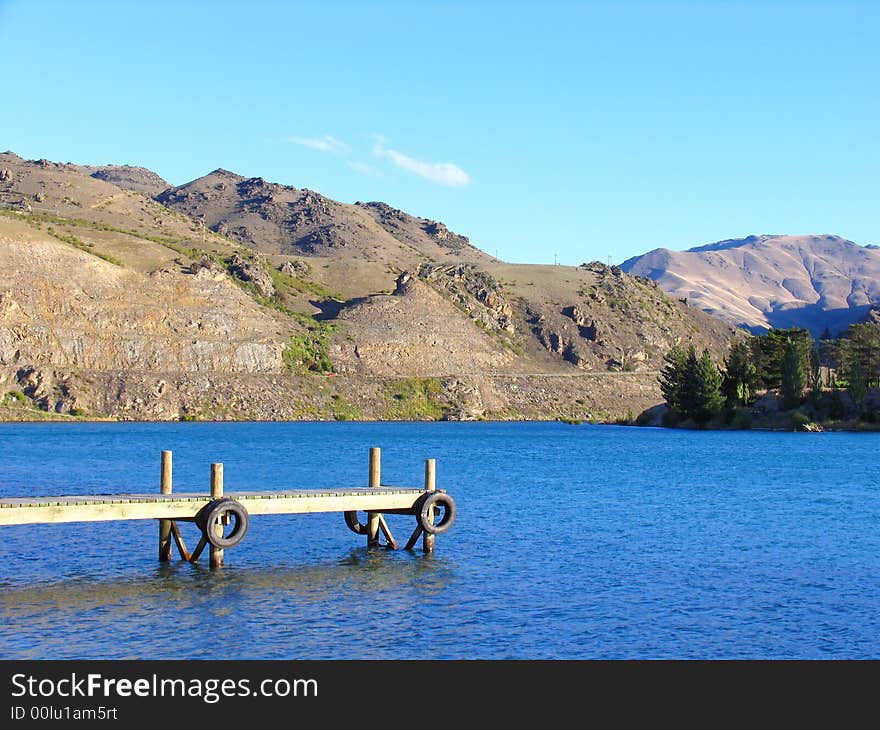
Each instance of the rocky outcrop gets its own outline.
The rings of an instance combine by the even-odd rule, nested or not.
[[[455,255],[461,260],[470,262],[485,261],[489,258],[472,245],[467,237],[453,232],[442,222],[410,215],[385,203],[379,202],[354,203],[371,215],[376,222],[394,238],[409,246],[414,246],[428,255],[439,254],[443,256]]]
[[[427,263],[418,267],[417,276],[441,290],[472,319],[478,322],[487,329],[501,333],[514,334],[516,330],[512,307],[503,295],[503,288],[495,278],[471,264],[433,264]]]
[[[281,273],[289,276],[298,277],[308,276],[311,272],[311,268],[308,263],[300,260],[290,260],[282,263],[278,268]]]
[[[589,318],[581,309],[578,305],[574,305],[563,308],[562,313],[573,321],[578,328],[579,335],[589,341],[597,341],[597,327],[595,319]]]
[[[159,194],[171,186],[167,182],[155,173],[145,168],[125,165],[106,165],[95,168],[89,167],[83,168],[94,178],[108,182],[122,189],[140,193],[152,197]]]
[[[257,261],[245,259],[240,254],[233,254],[229,261],[229,269],[231,273],[242,281],[252,284],[259,295],[268,299],[275,297],[276,291],[271,275],[266,270],[263,264]]]
[[[341,342],[334,360],[343,372],[360,372],[373,375],[394,375],[404,373],[418,377],[467,373],[492,372],[511,364],[515,357],[513,353],[476,326],[469,316],[419,278],[404,271],[398,279],[393,295],[375,295],[357,301],[342,309],[337,320],[345,332],[356,334],[352,341]]]

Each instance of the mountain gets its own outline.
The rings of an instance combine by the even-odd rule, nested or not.
[[[744,238],[726,240],[679,252],[666,249],[657,249],[624,262],[620,267],[631,274],[647,277],[657,282],[663,290],[733,324],[758,332],[771,328],[805,327],[818,337],[826,327],[835,334],[866,315],[872,305],[880,303],[880,250],[875,246],[861,246],[835,235],[755,235]]]
[[[440,222],[411,216],[382,203],[346,204],[327,198],[314,191],[268,182],[261,178],[246,178],[221,168],[207,175],[182,186],[166,189],[155,197],[158,202],[203,223],[209,229],[267,254],[328,256],[337,252],[349,259],[415,261],[426,256],[449,260],[483,263],[490,261],[488,256],[471,245],[466,237],[452,233]]]
[[[0,363],[0,418],[69,417],[73,415],[122,419],[331,419],[615,418],[638,412],[660,400],[656,375],[666,351],[675,344],[709,348],[719,360],[738,334],[732,327],[664,293],[654,282],[596,262],[576,267],[507,264],[493,258],[438,221],[413,216],[380,202],[345,204],[312,192],[220,170],[175,188],[147,169],[124,166],[93,167],[26,159],[0,153]]]

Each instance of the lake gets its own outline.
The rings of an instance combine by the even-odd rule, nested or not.
[[[366,485],[369,446],[382,446],[383,484],[421,486],[425,458],[437,458],[437,483],[456,498],[459,518],[449,532],[438,537],[435,555],[365,548],[364,539],[347,530],[341,515],[254,516],[244,542],[226,552],[226,567],[213,573],[206,565],[156,561],[157,525],[152,521],[0,527],[0,658],[408,659],[769,658],[877,658],[880,654],[880,482],[877,467],[879,434],[841,433],[702,432],[553,423],[290,423],[56,424],[0,424],[0,496],[158,491],[160,450],[174,450],[174,491],[208,490],[210,462],[224,462],[226,490]],[[389,525],[402,545],[413,529],[414,517],[389,515]],[[184,537],[193,548],[196,528],[183,524]]]

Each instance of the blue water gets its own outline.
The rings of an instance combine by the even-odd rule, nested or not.
[[[160,450],[174,450],[175,491],[207,490],[210,462],[224,461],[226,490],[365,485],[369,446],[383,448],[383,483],[419,486],[425,457],[438,458],[438,485],[456,497],[459,518],[431,556],[366,548],[337,515],[255,516],[244,543],[228,551],[221,571],[179,562],[161,566],[155,559],[157,526],[153,521],[0,527],[0,658],[541,658],[879,658],[880,649],[880,479],[876,465],[880,435],[834,433],[696,432],[548,423],[220,424],[0,424],[0,496],[158,490]],[[402,544],[413,530],[413,517],[391,515],[388,522]],[[191,548],[197,537],[193,525],[182,526]]]

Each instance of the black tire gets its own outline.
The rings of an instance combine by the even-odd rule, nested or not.
[[[452,497],[444,492],[431,492],[423,499],[417,517],[419,524],[426,533],[437,535],[442,534],[449,530],[455,519],[457,510],[455,502]],[[433,524],[428,515],[430,507],[443,507],[443,516],[439,522]]]
[[[248,529],[249,523],[249,516],[245,507],[237,501],[231,498],[220,498],[212,501],[201,510],[196,517],[196,521],[209,543],[215,547],[222,548],[234,547],[242,541]],[[218,536],[209,526],[215,525],[217,520],[225,513],[231,513],[235,523],[232,532],[227,536]]]
[[[367,534],[368,526],[360,522],[356,511],[345,511],[344,516],[345,522],[349,529],[356,534],[361,535]]]

